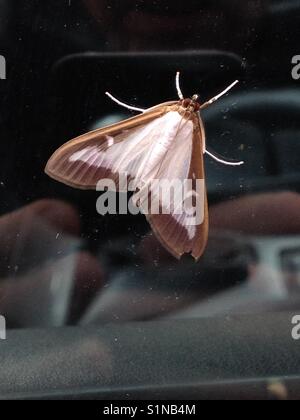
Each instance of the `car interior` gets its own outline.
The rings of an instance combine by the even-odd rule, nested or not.
[[[0,340],[0,399],[155,399],[160,400],[183,399],[300,399],[300,342],[292,337],[293,317],[300,314],[300,79],[293,77],[293,57],[299,55],[300,0],[262,0],[159,0],[50,0],[0,0],[0,53],[7,65],[5,80],[0,80],[0,130],[1,134],[0,175],[0,315],[6,318],[7,340]],[[186,98],[198,93],[202,103],[219,93],[235,80],[240,81],[228,94],[202,112],[209,149],[224,158],[245,161],[241,167],[227,167],[205,156],[206,187],[208,196],[210,232],[206,251],[197,264],[189,254],[178,261],[160,245],[143,215],[117,214],[98,215],[95,204],[101,192],[75,189],[53,180],[44,173],[45,166],[52,153],[65,142],[86,132],[132,117],[135,113],[120,107],[104,95],[107,90],[119,99],[136,107],[149,108],[167,101],[177,100],[175,77],[177,71],[181,71],[181,85]]]

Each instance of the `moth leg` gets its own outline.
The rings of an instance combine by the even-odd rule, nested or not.
[[[206,108],[218,100],[223,96],[236,85],[236,84],[240,82],[237,79],[236,81],[232,83],[232,84],[219,94],[203,104],[200,109],[202,110],[202,109]]]
[[[176,87],[178,95],[181,100],[185,99],[184,98],[180,85],[180,73],[179,70],[176,74]]]
[[[144,111],[145,113],[146,109],[139,108],[128,105],[120,101],[108,92],[105,92],[105,93],[111,100],[115,102],[119,105],[129,110],[143,113]]]
[[[240,161],[234,162],[228,161],[224,159],[222,159],[218,157],[211,152],[206,149],[205,148],[205,153],[216,161],[225,165],[230,166],[240,166],[244,164],[244,161]]]
[[[200,111],[197,112],[198,117],[198,121],[200,132],[202,135],[202,150],[203,156],[206,152],[206,138],[205,131],[201,116]]]

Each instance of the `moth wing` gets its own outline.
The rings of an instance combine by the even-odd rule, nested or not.
[[[169,195],[171,199],[168,205],[166,191],[162,193],[162,189],[152,188],[148,201],[146,196],[139,192],[137,197],[152,229],[159,241],[172,255],[179,259],[184,253],[191,253],[195,260],[199,259],[203,253],[207,243],[208,233],[208,209],[205,185],[205,179],[203,159],[203,144],[205,140],[205,134],[202,122],[198,126],[197,121],[189,120],[183,123],[174,140],[173,145],[168,151],[156,175],[156,179],[173,181],[174,188],[181,183],[183,187],[181,191],[177,189]],[[159,212],[153,212],[153,202],[156,211],[159,203]]]
[[[118,183],[119,175],[123,173],[130,178],[134,178],[141,165],[148,150],[154,140],[152,134],[158,125],[157,122],[162,116],[168,112],[169,106],[174,103],[167,103],[153,108],[145,113],[116,124],[90,132],[70,141],[59,148],[52,156],[46,165],[45,172],[54,179],[72,187],[82,189],[95,189],[99,180],[108,178],[114,180],[118,189]]]

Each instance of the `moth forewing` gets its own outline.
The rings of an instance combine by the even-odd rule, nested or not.
[[[98,181],[103,178],[112,178],[117,182],[117,174],[112,174],[102,168],[97,159],[100,153],[105,152],[110,146],[125,141],[131,131],[140,127],[145,126],[169,111],[169,107],[174,103],[170,103],[162,104],[148,110],[144,113],[107,127],[101,128],[85,134],[71,140],[62,146],[52,155],[47,164],[45,170],[46,174],[56,180],[74,188],[87,190],[90,189],[95,189]],[[90,150],[90,156],[87,154]]]

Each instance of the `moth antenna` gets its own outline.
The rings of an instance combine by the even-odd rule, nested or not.
[[[105,92],[106,95],[113,101],[119,105],[129,110],[138,112],[142,112],[142,113],[146,111],[145,109],[134,107],[126,104],[120,101],[108,92]]]
[[[216,156],[212,153],[205,149],[205,153],[215,160],[216,161],[225,165],[230,166],[240,166],[244,164],[244,161],[234,162],[227,161]]]
[[[208,101],[202,105],[200,109],[203,109],[207,107],[212,104],[218,100],[234,87],[239,81],[237,80],[234,82],[223,91],[219,94]]]
[[[181,100],[185,99],[184,98],[180,85],[180,73],[179,70],[176,74],[176,87],[178,95]]]

